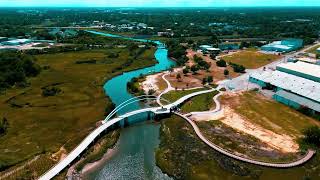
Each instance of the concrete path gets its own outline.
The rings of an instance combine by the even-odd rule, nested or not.
[[[309,160],[315,155],[315,151],[313,150],[308,150],[307,154],[302,158],[296,161],[288,163],[271,163],[259,161],[243,157],[233,154],[229,152],[214,144],[205,138],[201,131],[195,123],[190,119],[186,116],[179,113],[174,113],[177,115],[181,117],[187,121],[193,128],[198,137],[205,143],[212,148],[217,151],[227,156],[244,162],[262,166],[278,168],[288,168],[298,166],[303,164]]]
[[[192,93],[181,98],[175,102],[164,106],[163,107],[159,107],[147,108],[129,112],[116,118],[114,118],[108,121],[104,122],[101,126],[97,128],[92,132],[73,150],[62,160],[43,175],[38,179],[41,180],[47,180],[51,179],[57,175],[64,169],[67,167],[78,157],[95,141],[95,139],[99,137],[101,133],[111,126],[131,116],[133,116],[142,113],[148,112],[152,112],[156,114],[166,114],[171,113],[171,109],[176,106],[195,96],[211,92],[212,92],[216,89],[208,89],[210,90],[206,90]]]

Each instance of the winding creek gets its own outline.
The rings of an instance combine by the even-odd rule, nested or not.
[[[160,125],[151,123],[140,123],[140,124],[126,128],[121,130],[121,135],[118,141],[115,154],[100,167],[85,175],[87,179],[169,179],[166,175],[162,173],[160,169],[156,166],[155,161],[154,151],[157,147],[159,143],[159,131]],[[127,90],[127,84],[133,77],[138,77],[142,74],[144,75],[163,71],[168,69],[176,63],[167,57],[167,48],[158,48],[155,53],[155,57],[158,62],[156,65],[133,71],[124,73],[124,74],[117,76],[108,81],[104,86],[106,94],[110,97],[114,104],[118,105],[128,99],[134,97]],[[153,41],[142,39],[136,39],[94,31],[86,31],[95,34],[111,37],[143,42],[151,42],[156,43],[158,47],[162,47],[164,45],[159,41]],[[138,103],[134,103],[124,109],[120,112],[122,113],[138,109],[142,105]],[[130,118],[128,122],[136,122],[145,120],[148,117],[144,114]]]

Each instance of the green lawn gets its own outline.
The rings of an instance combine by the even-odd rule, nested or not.
[[[245,50],[234,54],[226,56],[221,59],[223,59],[228,62],[229,62],[245,66],[248,69],[255,69],[266,65],[271,63],[276,60],[280,58],[281,56],[270,54],[264,54],[259,52],[255,50]]]
[[[213,97],[217,95],[219,93],[218,91],[214,91],[214,92],[203,94],[192,98],[188,101],[183,104],[181,108],[182,112],[186,113],[190,112],[203,111],[207,111],[215,108],[215,104],[213,100]]]
[[[0,169],[5,169],[33,158],[36,154],[51,153],[57,152],[63,145],[69,153],[89,132],[95,128],[95,124],[104,117],[105,109],[109,110],[113,107],[111,101],[106,96],[103,89],[103,85],[105,81],[123,72],[152,65],[156,63],[153,53],[155,49],[147,50],[135,60],[129,61],[131,52],[126,49],[103,49],[41,55],[36,56],[38,64],[42,66],[49,66],[50,68],[41,72],[37,77],[29,79],[30,86],[23,89],[14,88],[10,89],[4,94],[0,96],[0,118],[7,117],[9,124],[8,133],[0,137]],[[45,97],[42,96],[42,88],[47,86],[61,89],[61,93],[55,96]],[[96,63],[88,63],[80,64],[75,62],[87,61],[96,59]],[[110,53],[118,53],[120,57],[114,58],[109,58]]]
[[[183,90],[171,91],[163,95],[162,98],[163,98],[169,101],[170,102],[174,102],[181,98],[182,98],[182,97],[195,92],[206,90],[206,88],[200,88],[196,89],[188,90]],[[169,102],[165,102],[163,103],[167,103]]]

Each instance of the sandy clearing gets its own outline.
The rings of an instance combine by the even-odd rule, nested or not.
[[[268,145],[285,153],[294,153],[299,152],[299,145],[293,140],[295,139],[290,136],[282,134],[281,135],[266,129],[258,125],[252,123],[243,117],[236,113],[230,107],[226,106],[220,112],[212,114],[193,115],[190,118],[196,121],[204,121],[219,120],[223,123],[232,128],[245,133],[251,135],[255,137],[263,142],[267,143]]]
[[[157,73],[159,74],[150,75],[146,76],[146,80],[141,83],[141,86],[145,93],[147,94],[149,91],[150,90],[155,90],[157,94],[161,93],[160,90],[159,86],[158,88],[158,82],[160,78],[161,80],[161,76],[164,74],[162,73]]]
[[[271,131],[263,128],[257,125],[250,122],[238,114],[233,111],[230,107],[226,106],[223,111],[224,116],[221,120],[223,123],[235,129],[245,133],[253,136],[268,144],[268,145],[284,152],[293,153],[299,152],[299,145],[295,142],[293,138],[287,135],[281,135]]]

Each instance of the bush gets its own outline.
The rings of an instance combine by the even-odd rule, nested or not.
[[[9,125],[8,120],[4,117],[0,123],[0,136],[5,134]]]
[[[62,90],[56,87],[54,87],[48,88],[50,87],[45,87],[44,89],[43,87],[42,96],[46,97],[50,96],[54,96],[60,93],[61,91]]]
[[[229,70],[225,69],[224,71],[224,75],[227,76],[229,75]]]
[[[118,58],[119,56],[119,54],[117,53],[110,53],[108,56],[108,58]]]
[[[211,66],[211,64],[206,62],[207,61],[199,61],[198,64],[202,69],[208,70]]]
[[[314,126],[306,128],[303,132],[304,138],[303,136],[302,140],[305,144],[313,146],[318,147],[320,146],[320,128],[317,126]]]
[[[199,69],[200,68],[196,65],[192,65],[194,66],[191,66],[191,71],[195,74]]]
[[[246,68],[242,65],[239,65],[234,63],[230,63],[231,67],[233,68],[234,72],[239,73],[245,73]]]
[[[227,64],[225,60],[222,59],[218,61],[217,60],[216,65],[219,67],[227,67]]]

